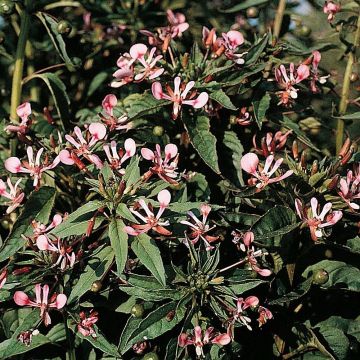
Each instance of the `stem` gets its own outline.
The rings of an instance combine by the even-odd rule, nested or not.
[[[219,269],[219,273],[223,272],[237,266],[242,264],[246,262],[247,260],[247,258],[241,260],[240,261],[226,267],[220,270]]]
[[[359,45],[360,35],[360,13],[359,11],[357,22],[357,27],[354,40],[352,49],[349,53],[348,59],[344,75],[343,85],[341,94],[341,98],[339,106],[339,114],[340,116],[345,114],[347,110],[350,88],[352,69],[354,62],[355,54],[356,50]],[[343,119],[337,119],[336,140],[336,152],[338,153],[343,145],[344,129],[344,125],[345,123]]]
[[[286,354],[282,355],[282,359],[285,360],[290,359],[296,356],[305,352],[311,351],[317,349],[315,346],[307,344],[300,344],[298,348],[291,352]]]
[[[27,5],[30,0],[25,0],[25,8],[21,12],[21,21],[20,30],[17,47],[15,59],[15,63],[12,82],[11,102],[10,113],[10,119],[16,122],[18,118],[16,113],[16,109],[20,103],[21,98],[23,70],[24,66],[25,50],[30,28],[30,15],[27,11]]]

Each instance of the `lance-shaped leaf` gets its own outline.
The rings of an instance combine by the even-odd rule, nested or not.
[[[35,220],[44,224],[47,224],[55,199],[55,188],[44,186],[38,190],[32,192],[25,204],[23,209],[12,230],[8,237],[5,241],[0,251],[0,262],[6,260],[24,246],[26,242],[21,235],[29,236],[33,235],[33,228],[31,224],[32,220]]]
[[[109,225],[109,235],[111,246],[114,252],[117,268],[117,272],[119,275],[123,272],[127,260],[128,252],[128,234],[124,230],[125,225],[123,221],[117,218],[113,218]]]
[[[221,12],[226,13],[235,13],[246,9],[250,7],[256,6],[263,5],[269,2],[269,0],[243,0],[245,1],[240,1],[239,4],[236,5],[230,8],[225,10],[221,10]]]
[[[270,104],[271,98],[269,94],[265,94],[260,100],[253,101],[254,112],[254,116],[259,129],[261,129],[262,125],[262,123],[265,118],[266,113],[269,108]]]
[[[215,91],[210,94],[210,98],[218,103],[223,107],[232,110],[237,110],[237,108],[231,101],[229,97],[222,89]]]
[[[188,117],[184,116],[183,121],[191,142],[193,146],[203,160],[215,173],[220,174],[220,171],[218,163],[218,158],[216,150],[216,143],[217,141],[215,137],[210,131],[210,121],[208,117],[204,116],[192,117]]]
[[[139,259],[142,264],[146,267],[159,282],[161,285],[166,286],[165,271],[163,263],[160,252],[154,240],[150,238],[147,234],[141,234],[136,236],[132,242],[131,247],[135,254]]]

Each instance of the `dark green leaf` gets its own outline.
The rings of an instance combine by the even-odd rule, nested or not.
[[[124,230],[125,225],[123,221],[114,217],[109,224],[109,235],[111,246],[114,251],[117,269],[118,276],[123,272],[127,259],[128,253],[128,234]]]
[[[271,98],[269,94],[265,94],[259,101],[257,100],[253,102],[254,111],[254,115],[257,125],[261,131],[262,123],[265,118],[266,113],[269,108],[270,104]]]
[[[221,12],[226,13],[235,13],[253,6],[263,5],[269,2],[269,0],[243,0],[245,1],[240,1],[240,3],[230,8],[225,10],[221,10]]]
[[[210,94],[210,98],[218,103],[225,108],[232,110],[237,110],[237,107],[234,105],[233,104],[228,96],[224,91],[220,89]]]

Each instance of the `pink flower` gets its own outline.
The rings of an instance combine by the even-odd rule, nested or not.
[[[178,176],[177,170],[178,156],[178,147],[174,144],[167,144],[165,147],[165,156],[166,157],[162,158],[160,145],[156,144],[156,151],[154,152],[147,148],[141,148],[141,154],[144,159],[154,162],[149,171],[144,175],[144,179],[147,180],[154,174],[158,175],[161,179],[171,184],[177,184],[177,181],[173,180]]]
[[[116,96],[112,94],[107,94],[109,95],[106,95],[102,102],[102,106],[104,111],[107,115],[107,116],[100,114],[101,120],[106,124],[104,125],[108,126],[110,131],[119,130],[129,130],[131,127],[131,123],[129,123],[128,115],[124,114],[122,115],[118,118],[115,117],[113,113],[113,109],[117,104],[117,100]]]
[[[259,316],[258,320],[259,326],[260,327],[266,323],[267,321],[268,320],[273,318],[273,316],[272,312],[268,309],[262,306],[259,306],[258,310]]]
[[[195,83],[194,81],[188,82],[184,88],[183,84],[181,87],[181,80],[179,76],[174,79],[174,91],[167,85],[167,94],[164,93],[160,82],[154,82],[152,86],[152,92],[154,97],[158,100],[165,99],[173,102],[173,114],[172,116],[174,120],[177,119],[182,105],[187,105],[191,106],[196,109],[204,107],[207,102],[209,97],[207,93],[205,92],[200,93],[198,97],[195,100],[194,98],[196,94],[195,91],[189,94],[190,90],[194,87]]]
[[[241,298],[237,299],[236,309],[234,309],[233,314],[232,321],[238,321],[240,322],[248,328],[248,330],[252,330],[252,327],[250,326],[251,320],[246,314],[246,309],[251,308],[257,307],[259,303],[259,299],[255,296],[250,296],[245,299]]]
[[[216,31],[214,28],[212,29],[211,30],[204,26],[203,25],[202,34],[202,41],[204,45],[207,49],[213,49],[211,50],[215,52],[216,50],[214,47],[216,43],[217,39]]]
[[[319,51],[313,51],[312,55],[310,58],[310,60],[312,56],[311,80],[310,85],[311,86],[311,90],[315,93],[319,91],[319,90],[316,85],[317,82],[321,83],[319,84],[324,84],[330,76],[331,75],[323,76],[319,76],[318,66],[321,60],[321,55]]]
[[[358,164],[358,168],[354,175],[352,170],[348,171],[346,179],[342,178],[340,179],[338,193],[341,197],[348,205],[351,209],[358,210],[360,206],[352,201],[355,200],[360,199],[360,164]]]
[[[82,133],[79,127],[75,127],[74,132],[77,138],[77,141],[73,136],[65,135],[66,140],[75,148],[70,151],[66,150],[62,150],[59,155],[61,162],[67,165],[73,165],[75,162],[71,155],[73,151],[77,157],[83,156],[89,161],[95,165],[98,169],[102,168],[103,164],[98,156],[92,153],[94,147],[97,142],[105,138],[106,134],[106,128],[103,124],[99,123],[91,123],[88,128],[87,134],[89,139],[87,140],[83,137]]]
[[[278,83],[279,87],[284,90],[279,92],[280,97],[280,101],[278,104],[282,104],[287,105],[293,100],[291,99],[296,99],[298,95],[297,92],[299,90],[294,87],[297,84],[301,82],[310,76],[310,70],[308,66],[302,63],[296,70],[293,62],[290,65],[290,72],[289,77],[284,65],[280,65],[280,67],[275,70],[275,78]]]
[[[136,142],[130,138],[124,141],[124,147],[125,153],[122,148],[118,153],[116,149],[117,147],[116,141],[112,141],[109,148],[109,144],[104,145],[103,148],[105,152],[109,162],[111,169],[118,170],[121,174],[125,174],[125,170],[121,168],[122,164],[133,156],[135,155],[136,149]],[[111,147],[111,152],[109,151]]]
[[[206,330],[204,336],[200,326],[196,326],[194,329],[194,335],[190,335],[186,333],[181,333],[178,338],[178,345],[181,347],[185,347],[189,345],[194,345],[196,349],[196,353],[198,357],[204,357],[203,347],[209,343],[223,346],[228,344],[231,342],[231,338],[228,334],[224,333],[220,334],[218,333],[214,333],[214,329],[215,328],[211,327]]]
[[[67,299],[66,295],[62,294],[54,294],[50,299],[48,298],[49,292],[49,286],[45,284],[42,288],[40,284],[36,284],[35,286],[36,300],[31,300],[25,292],[21,291],[16,291],[14,295],[14,301],[17,305],[22,306],[36,307],[40,308],[40,316],[46,327],[51,323],[51,319],[48,312],[51,308],[55,308],[59,310],[65,306]]]
[[[266,159],[264,168],[260,167],[259,162],[258,156],[254,153],[247,153],[242,157],[241,161],[241,165],[242,169],[253,176],[249,181],[248,181],[250,185],[255,185],[260,191],[269,184],[275,183],[280,181],[288,177],[293,174],[293,171],[291,170],[286,171],[285,174],[281,175],[271,178],[274,174],[279,168],[283,161],[283,158],[278,159],[273,166],[272,166],[274,159],[274,155],[269,155]],[[273,167],[270,169],[271,166]]]
[[[105,113],[111,117],[113,117],[113,110],[114,108],[117,104],[117,98],[116,96],[112,94],[107,94],[109,95],[106,95],[102,102],[102,106]]]
[[[29,102],[25,102],[17,107],[16,111],[22,122],[18,125],[9,125],[5,127],[5,131],[21,133],[21,134],[25,134],[28,130],[31,123],[29,120],[29,116],[31,115],[31,106]]]
[[[254,135],[253,139],[253,143],[255,150],[255,152],[261,155],[266,157],[270,155],[273,155],[276,151],[280,151],[286,144],[287,139],[288,137],[292,132],[292,130],[288,130],[284,135],[281,131],[278,131],[274,134],[270,132],[266,133],[266,137],[262,138],[261,143],[261,147],[258,147],[256,143],[256,135]]]
[[[0,290],[3,287],[6,282],[7,278],[7,273],[8,275],[7,268],[4,268],[0,274]]]
[[[265,254],[260,250],[255,251],[255,249],[253,245],[252,244],[254,240],[254,236],[253,232],[250,231],[245,233],[242,237],[243,242],[244,243],[240,244],[240,248],[242,251],[247,253],[247,257],[246,259],[248,264],[250,265],[251,269],[258,273],[260,275],[266,277],[271,275],[272,274],[271,270],[267,269],[264,269],[260,268],[256,259],[256,258],[261,256]]]
[[[248,52],[240,53],[242,54],[237,54],[236,52],[239,46],[241,46],[244,42],[244,37],[239,31],[233,30],[230,31],[222,34],[221,44],[225,47],[225,55],[228,59],[232,60],[237,64],[244,64],[245,60],[244,61],[243,56]]]
[[[298,215],[303,222],[309,227],[311,235],[312,240],[316,241],[326,235],[324,228],[329,227],[335,224],[342,218],[343,214],[341,211],[334,211],[330,212],[333,204],[329,202],[325,204],[322,211],[318,214],[318,201],[314,196],[311,200],[311,208],[305,206],[300,199],[295,199],[295,207]]]
[[[61,215],[59,214],[55,214],[51,223],[47,226],[41,223],[34,220],[32,222],[33,231],[35,240],[41,235],[43,235],[50,231],[52,229],[53,229],[61,223],[63,219]]]
[[[8,158],[5,162],[5,167],[9,172],[14,173],[26,173],[34,178],[33,183],[33,187],[39,187],[41,178],[43,172],[50,170],[56,167],[60,161],[59,155],[54,159],[52,163],[50,163],[47,155],[42,165],[40,162],[41,156],[45,148],[42,148],[38,151],[34,161],[34,155],[33,150],[30,145],[27,150],[28,161],[21,162],[19,158],[13,157]]]
[[[183,32],[184,32],[189,28],[189,24],[186,22],[186,18],[184,14],[177,12],[179,13],[173,13],[173,11],[169,9],[168,9],[166,13],[167,14],[167,18],[170,25],[171,29],[172,38],[179,37],[181,37]]]
[[[80,321],[77,326],[77,330],[84,336],[90,336],[94,338],[95,338],[97,337],[96,333],[94,329],[94,325],[98,320],[98,314],[95,310],[91,310],[89,315],[87,317],[85,313],[85,312],[82,311],[79,313]]]
[[[140,199],[138,203],[133,207],[129,210],[138,218],[146,224],[142,225],[138,224],[133,224],[124,228],[125,232],[126,232],[130,235],[136,236],[142,233],[146,233],[151,229],[160,234],[168,236],[172,233],[163,227],[169,225],[169,221],[161,221],[161,217],[166,208],[168,207],[171,199],[171,193],[167,190],[163,190],[158,193],[158,200],[160,204],[160,207],[156,215],[154,214],[152,204],[147,205],[143,199]],[[140,213],[137,209],[139,206],[146,212],[146,216]]]
[[[0,196],[7,198],[10,201],[5,204],[9,206],[8,207],[5,213],[9,214],[17,208],[21,204],[23,200],[25,195],[18,186],[21,181],[21,179],[17,180],[17,182],[13,186],[9,177],[7,180],[7,186],[4,181],[0,179]],[[8,186],[10,191],[8,193],[6,187]]]
[[[196,217],[192,211],[189,211],[188,214],[193,221],[194,222],[190,222],[185,220],[179,222],[183,224],[189,226],[190,229],[188,233],[189,240],[195,245],[201,237],[206,247],[207,252],[208,251],[214,248],[210,244],[218,239],[218,237],[208,235],[206,234],[217,226],[210,227],[206,222],[209,214],[212,208],[207,204],[202,204],[200,208],[200,212],[202,216],[202,220],[200,220]],[[185,240],[185,246],[187,243],[185,238]]]
[[[238,125],[245,126],[250,125],[252,122],[252,117],[251,117],[249,112],[248,112],[246,107],[242,107],[240,111],[240,114],[236,117],[236,121]]]
[[[17,340],[26,346],[30,346],[32,342],[32,338],[33,336],[37,336],[39,334],[39,330],[35,329],[35,330],[30,329],[30,330],[23,331],[18,335]]]
[[[58,254],[57,262],[53,265],[58,266],[59,264],[62,271],[69,267],[73,267],[75,260],[75,254],[72,250],[72,247],[68,246],[65,241],[58,238],[55,239],[55,241],[51,241],[46,235],[41,235],[37,237],[36,244],[39,250],[46,251],[50,251]]]
[[[117,65],[119,69],[113,73],[113,77],[115,77],[115,80],[111,82],[110,86],[114,88],[117,88],[129,83],[133,81],[134,77],[134,68],[133,64],[135,60],[131,58],[130,54],[128,53],[123,53],[125,54],[121,55],[117,61]]]
[[[325,1],[325,3],[323,7],[323,12],[329,16],[327,18],[329,22],[331,22],[333,21],[336,14],[337,13],[339,12],[341,8],[340,4],[336,3],[335,3],[332,1]]]

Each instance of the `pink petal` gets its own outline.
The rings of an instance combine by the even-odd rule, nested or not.
[[[63,308],[65,305],[67,301],[67,296],[64,294],[58,294],[56,298],[56,308],[59,309]]]
[[[54,227],[58,226],[62,221],[62,216],[58,214],[57,214],[55,215],[54,215],[53,219],[52,224]]]
[[[70,152],[67,150],[61,150],[59,154],[59,158],[61,162],[62,163],[66,165],[74,165],[74,161],[71,157]]]
[[[258,305],[259,303],[259,299],[255,296],[250,296],[246,298],[244,304],[248,307],[253,307]]]
[[[244,38],[242,34],[238,31],[232,30],[228,32],[226,34],[230,43],[232,47],[236,47],[242,45],[244,42]]]
[[[90,134],[94,136],[98,140],[100,140],[104,138],[106,134],[106,126],[100,123],[91,123],[88,129]]]
[[[254,233],[250,231],[244,234],[243,242],[248,248],[254,240]]]
[[[154,152],[151,150],[147,148],[142,148],[141,150],[141,154],[144,159],[152,161],[155,157]]]
[[[12,173],[17,173],[20,171],[21,165],[21,161],[16,157],[10,157],[5,161],[4,165],[7,170]]]
[[[209,96],[206,92],[202,92],[195,100],[195,103],[193,105],[194,108],[199,109],[197,108],[202,108],[208,102]]]
[[[161,207],[167,207],[169,204],[171,200],[171,195],[169,191],[165,189],[165,190],[160,191],[157,197]]]
[[[252,174],[256,173],[256,172],[259,162],[258,156],[254,153],[248,153],[244,155],[241,160],[241,168],[245,171],[250,174]]]
[[[310,76],[310,70],[308,66],[303,64],[298,67],[297,72],[296,83],[298,83],[307,78]]]
[[[30,116],[31,112],[31,106],[29,102],[25,102],[17,107],[16,112],[18,116],[22,119],[27,118]]]
[[[45,251],[46,250],[50,250],[51,248],[51,247],[47,238],[45,235],[41,235],[37,238],[36,243],[36,244],[39,250]]]
[[[231,342],[231,338],[228,334],[224,333],[226,334],[221,334],[215,337],[211,342],[214,344],[222,345],[223,346],[229,344]]]
[[[133,45],[130,49],[130,56],[134,59],[138,59],[144,56],[146,53],[148,49],[146,45],[141,43],[140,43]]]
[[[175,157],[177,154],[178,153],[178,149],[176,145],[174,144],[167,144],[165,147],[165,154],[166,158],[170,159]]]
[[[126,151],[129,155],[129,156],[133,156],[135,154],[136,150],[136,144],[134,140],[130,138],[128,139],[126,139],[124,143],[124,147]]]
[[[102,102],[102,106],[104,110],[108,115],[113,116],[113,109],[117,104],[117,98],[116,96],[112,94],[107,94],[109,95],[106,95]]]
[[[139,232],[138,232],[131,227],[129,226],[125,226],[123,229],[126,233],[130,235],[135,236],[139,235]]]
[[[165,95],[163,92],[162,87],[160,82],[154,82],[152,85],[152,93],[154,97],[158,100],[164,99],[164,95]]]
[[[27,294],[22,291],[16,291],[13,297],[15,303],[20,306],[26,306],[30,304],[31,302]]]

